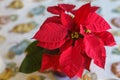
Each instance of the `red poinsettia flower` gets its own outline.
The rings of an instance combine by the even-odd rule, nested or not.
[[[95,64],[96,64],[101,67],[104,68],[105,62],[106,54],[104,46],[111,46],[115,45],[115,42],[113,36],[109,32],[105,31],[111,28],[110,27],[107,23],[102,17],[98,15],[93,11],[95,11],[95,7],[94,10],[90,6],[90,4],[87,4],[83,6],[79,9],[77,11],[75,15],[74,22],[75,22],[77,26],[76,25],[77,30],[80,30],[79,35],[83,35],[84,36],[83,41],[84,42],[80,42],[82,43],[84,43],[84,48],[81,49],[84,50],[89,57],[94,60]],[[70,60],[71,59],[67,59],[69,55],[68,53],[72,52],[72,51],[64,53],[65,51],[61,54],[61,63],[69,62]],[[63,24],[67,24],[70,28],[70,26],[72,22],[67,22],[69,21],[68,20],[70,21],[70,19],[66,17],[69,15],[64,15],[63,20]],[[68,65],[64,64],[61,64],[65,67],[70,66],[67,64]],[[77,62],[81,62],[77,60],[80,60],[78,59],[76,59],[76,61],[74,63]],[[75,36],[74,36],[75,38],[77,33],[78,35],[78,32],[76,32]],[[80,46],[81,48],[81,46],[79,41],[79,45],[76,47]],[[77,52],[81,51],[80,50],[80,48],[79,48]],[[68,71],[67,74],[69,71],[67,69],[63,71]],[[73,50],[74,52],[74,56],[75,54],[75,50]],[[68,56],[67,57],[63,57],[66,56],[66,55],[68,54]],[[77,54],[75,58],[77,58],[78,54]],[[77,39],[76,43],[78,41]],[[87,11],[84,11],[85,10]],[[81,29],[78,29],[79,28]]]
[[[103,68],[104,67],[106,54],[104,46],[112,46],[116,43],[115,42],[112,35],[108,32],[106,30],[110,29],[110,27],[104,19],[100,16],[95,13],[95,11],[99,8],[97,7],[92,7],[91,8],[90,3],[84,5],[74,12],[76,13],[72,15],[65,12],[69,9],[64,8],[65,11],[60,12],[60,16],[54,16],[49,18],[44,22],[39,31],[35,34],[34,38],[38,40],[39,42],[38,46],[45,48],[53,50],[52,49],[60,48],[61,53],[59,59],[60,69],[64,72],[70,77],[72,77],[76,75],[81,76],[82,72],[83,72],[84,68],[89,69],[90,63],[92,58],[94,60],[95,64]],[[51,67],[52,65],[54,69],[54,67],[52,64]]]
[[[89,8],[89,3],[87,6],[83,6],[83,8],[81,8],[77,11],[75,15],[76,15],[74,19],[75,19],[76,24],[80,24],[80,32],[84,37],[85,51],[88,56],[93,59],[94,59],[94,62],[99,66],[103,68],[104,68],[105,62],[106,53],[105,50],[104,46],[111,46],[115,45],[115,42],[113,37],[111,33],[107,32],[106,30],[110,29],[110,27],[104,19],[93,11],[92,12],[90,7]],[[85,7],[87,12],[83,12],[85,13],[83,14],[82,11]],[[85,17],[81,17],[83,15],[85,14],[87,15]],[[80,18],[76,17],[79,16],[82,18]],[[90,10],[91,12],[89,12]],[[81,14],[78,14],[79,13]]]

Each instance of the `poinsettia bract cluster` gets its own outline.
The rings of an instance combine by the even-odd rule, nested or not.
[[[50,13],[54,14],[54,16],[47,18],[38,31],[35,35],[34,38],[39,42],[37,46],[39,46],[46,49],[51,50],[59,49],[59,50],[58,54],[51,54],[45,53],[42,58],[42,62],[41,66],[40,71],[44,71],[45,70],[50,69],[63,72],[70,77],[76,76],[74,75],[81,76],[82,74],[84,69],[90,70],[89,69],[91,62],[92,59],[96,65],[102,68],[106,67],[105,66],[106,53],[105,46],[111,46],[115,45],[115,42],[113,37],[112,34],[107,31],[110,27],[108,23],[99,15],[95,12],[95,11],[99,8],[95,6],[91,6],[90,3],[88,3],[84,5],[77,9],[73,9],[75,8],[75,5],[69,4],[58,4],[58,6],[52,6],[47,9]]]

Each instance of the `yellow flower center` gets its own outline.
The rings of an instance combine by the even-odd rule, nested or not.
[[[74,32],[71,34],[71,38],[74,39],[78,39],[79,37],[79,33],[78,32]]]
[[[91,30],[87,29],[84,31],[87,33],[91,33]]]

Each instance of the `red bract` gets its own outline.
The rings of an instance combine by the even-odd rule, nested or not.
[[[34,38],[38,40],[39,42],[38,46],[40,46],[44,48],[51,49],[51,50],[54,49],[59,48],[61,52],[59,60],[60,69],[70,77],[72,77],[76,75],[81,76],[84,69],[88,69],[89,71],[90,62],[91,64],[91,59],[93,59],[95,64],[103,68],[104,68],[105,63],[106,53],[104,46],[111,46],[115,45],[115,42],[113,37],[109,32],[105,31],[111,28],[110,27],[107,23],[102,17],[95,13],[95,11],[99,8],[97,7],[91,7],[90,3],[84,5],[74,12],[74,14],[67,13],[69,10],[69,12],[74,8],[70,5],[62,5],[64,4],[57,6],[63,10],[59,12],[61,13],[56,13],[61,15],[57,16],[56,16],[48,18],[43,24],[39,30],[35,35]],[[56,9],[54,6],[53,10],[54,8],[53,12],[51,11],[53,13],[55,14]],[[44,61],[43,62],[44,64]]]
[[[40,71],[45,71],[43,70],[51,69],[55,71],[60,71],[59,59],[60,55],[51,55],[46,53],[43,55],[41,67]]]
[[[70,12],[72,12],[75,7],[75,5],[69,4],[58,4],[58,6],[52,6],[47,8],[47,11],[52,13],[55,14],[59,14],[60,16],[61,12],[65,11]]]

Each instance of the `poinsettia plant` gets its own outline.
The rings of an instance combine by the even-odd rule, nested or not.
[[[55,15],[51,17],[47,18],[33,38],[37,40],[30,44],[26,50],[27,54],[22,64],[21,63],[20,71],[26,73],[35,72],[33,71],[38,71],[42,72],[46,70],[52,70],[62,72],[69,76],[70,77],[72,77],[76,75],[81,77],[82,74],[84,70],[85,69],[89,70],[90,64],[91,64],[91,60],[94,60],[94,63],[98,66],[102,68],[106,67],[105,66],[106,53],[105,46],[112,46],[116,44],[112,34],[107,31],[110,27],[108,23],[99,15],[95,12],[99,7],[89,5],[91,4],[89,3],[88,3],[75,10],[75,5],[69,4],[59,4],[56,6],[52,6],[47,8],[48,12],[49,12]]]

